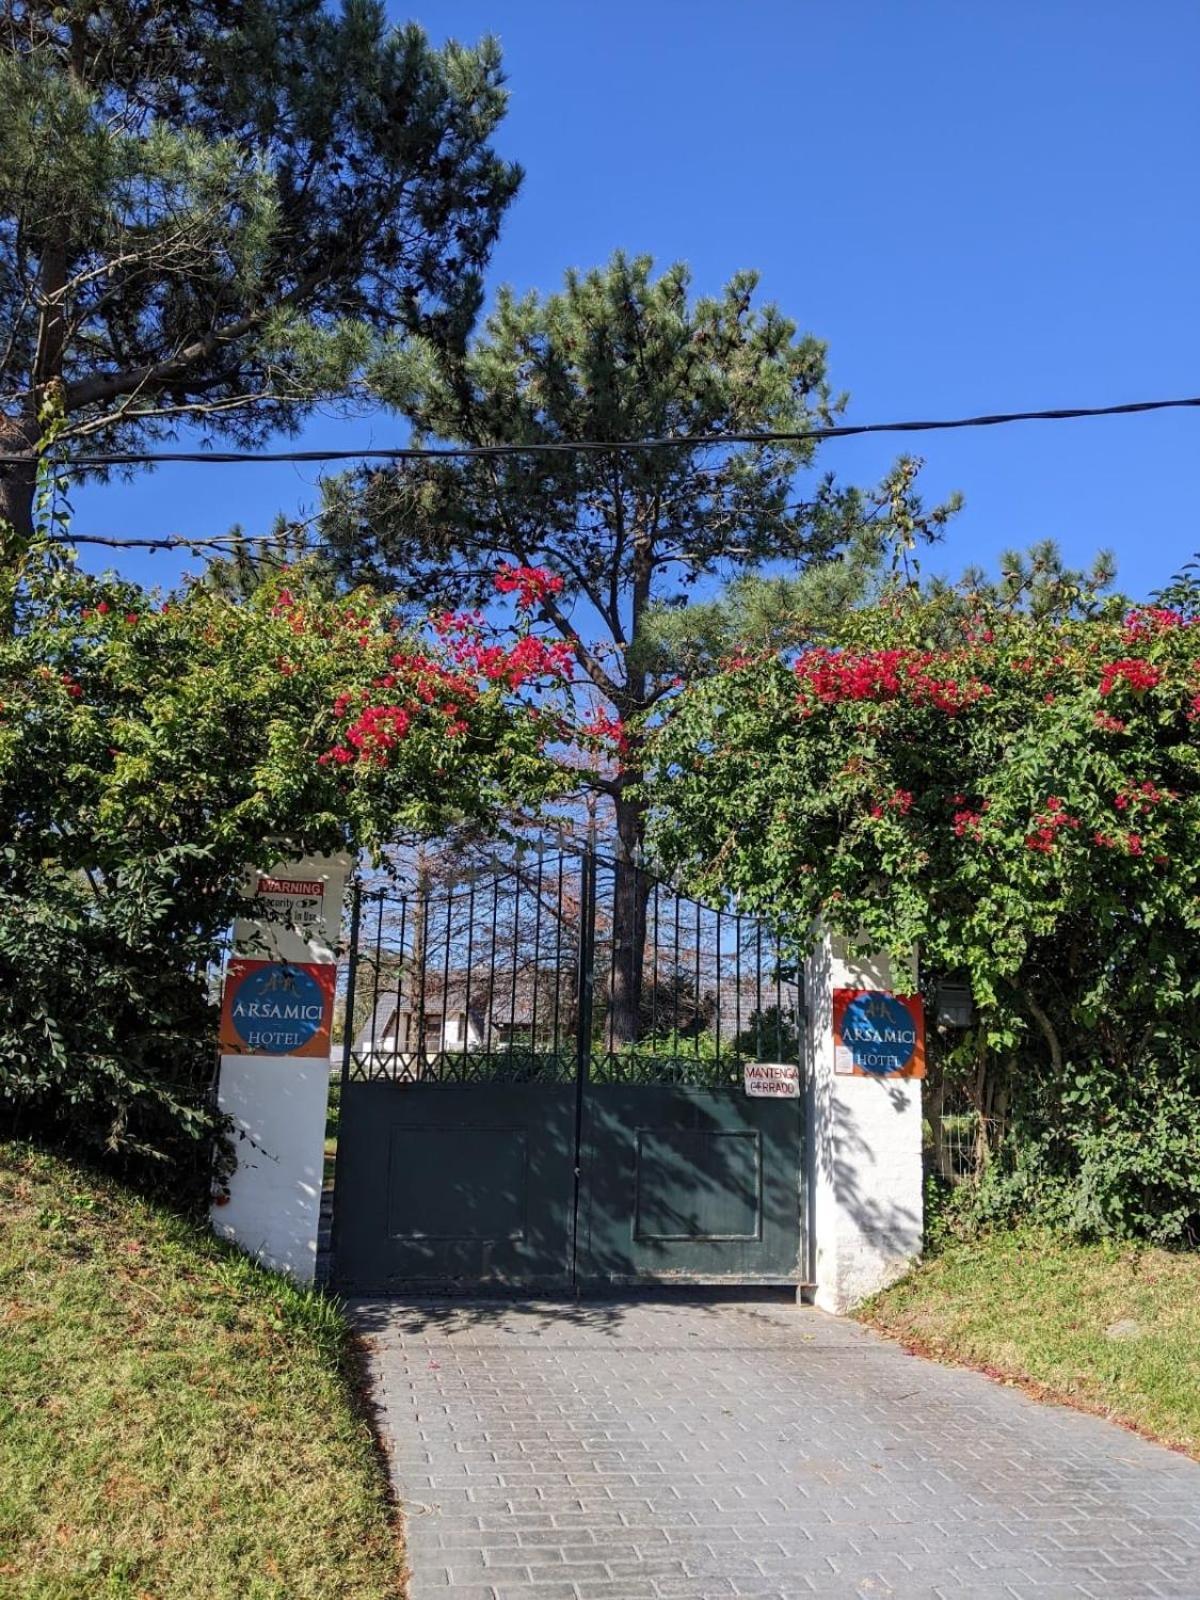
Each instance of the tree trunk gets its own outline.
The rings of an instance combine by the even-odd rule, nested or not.
[[[922,1088],[925,1115],[930,1127],[930,1147],[925,1165],[927,1171],[935,1172],[937,1176],[948,1182],[953,1182],[956,1177],[952,1153],[946,1137],[943,1116],[945,1081],[941,1062],[931,1062],[928,1074]]]
[[[640,732],[634,732],[625,752],[620,778],[613,796],[617,838],[613,912],[613,957],[607,1026],[610,1051],[636,1043],[640,1035],[647,910],[650,882],[641,867],[646,817],[645,801],[630,799],[628,789],[641,783]],[[624,692],[614,703],[623,723],[647,709],[648,682],[646,672],[635,664],[638,644],[650,603],[654,563],[654,537],[651,526],[644,520],[634,535],[631,580],[629,637]],[[614,490],[614,504],[623,518],[620,485]]]
[[[640,1035],[647,909],[651,881],[639,865],[645,818],[643,803],[626,798],[623,791],[615,797],[617,841],[613,904],[613,952],[607,1021],[608,1049],[615,1051],[635,1043]],[[640,780],[640,774],[626,774],[630,783]]]
[[[987,1045],[980,1042],[976,1072],[971,1092],[972,1105],[976,1116],[976,1124],[973,1154],[973,1175],[976,1180],[982,1178],[990,1157],[989,1131],[988,1056]]]
[[[27,464],[0,464],[0,637],[10,636],[14,629],[16,601],[34,531],[34,502],[36,490],[36,466],[32,460]],[[0,454],[31,451],[36,441],[36,433],[26,420],[0,416]]]
[[[0,526],[4,527],[6,552],[13,538],[19,548],[26,547],[33,535],[33,509],[36,486],[36,463],[31,459],[28,463],[14,464],[0,463]],[[0,454],[24,453],[33,451],[37,441],[36,432],[27,419],[0,416]]]

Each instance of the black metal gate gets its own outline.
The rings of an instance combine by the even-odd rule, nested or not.
[[[641,1283],[799,1283],[805,1279],[802,1097],[747,1094],[747,1062],[800,1063],[802,994],[794,955],[771,922],[689,900],[642,871],[595,856],[535,851],[448,884],[359,892],[354,904],[336,1164],[333,1271],[339,1288],[361,1292],[495,1288],[555,1290]]]

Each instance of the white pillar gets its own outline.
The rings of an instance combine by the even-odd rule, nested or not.
[[[824,935],[805,964],[808,1035],[809,1172],[816,1306],[839,1315],[901,1276],[921,1251],[923,1223],[922,1125],[921,1081],[923,1042],[917,1001],[912,1055],[902,1062],[905,1046],[892,1047],[892,1060],[864,1046],[857,1053],[872,1069],[856,1068],[854,1047],[835,1043],[835,994],[839,991],[869,991],[859,1004],[900,1015],[894,1003],[873,998],[911,995],[916,989],[916,958],[895,971],[888,956],[853,957],[840,937]],[[884,1032],[905,1039],[904,1026]],[[898,1070],[878,1070],[894,1063]]]
[[[331,1067],[331,1026],[342,901],[351,861],[347,855],[283,861],[248,873],[246,915],[234,925],[234,948],[223,995],[218,1102],[232,1121],[237,1165],[223,1192],[215,1196],[210,1213],[213,1229],[264,1263],[308,1283],[315,1274],[323,1174],[324,1140]]]

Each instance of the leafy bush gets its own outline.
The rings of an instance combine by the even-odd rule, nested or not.
[[[777,1005],[770,1005],[752,1016],[745,1030],[737,1036],[734,1042],[734,1052],[750,1060],[761,1055],[765,1059],[792,1062],[800,1060],[801,1041],[795,1015]]]
[[[17,630],[0,641],[0,1103],[9,1122],[41,1129],[145,1171],[155,1165],[177,1191],[202,1174],[215,1118],[206,1093],[215,1061],[210,976],[237,905],[245,870],[297,852],[377,848],[398,831],[423,832],[463,817],[487,817],[513,796],[540,792],[549,770],[539,751],[545,728],[516,703],[516,690],[556,669],[555,655],[527,633],[511,647],[484,639],[473,622],[445,624],[432,638],[402,638],[390,602],[357,595],[328,599],[297,574],[263,586],[241,605],[199,585],[160,605],[134,586],[49,565],[31,571]]]
[[[1200,1235],[1200,634],[1186,611],[1101,606],[1088,615],[1026,613],[985,596],[947,592],[930,599],[898,589],[878,603],[830,620],[826,638],[791,659],[744,657],[686,689],[654,743],[657,852],[699,891],[731,890],[746,907],[824,923],[852,941],[901,954],[918,945],[930,991],[941,976],[969,979],[975,999],[975,1026],[931,1041],[947,1081],[964,1085],[987,1136],[979,1206],[992,1215],[1038,1208],[1079,1230],[1187,1241]]]
[[[1018,1089],[1009,1128],[993,1160],[985,1167],[972,1200],[974,1214],[981,1220],[1007,1220],[1031,1213],[1079,1235],[1141,1237],[1163,1244],[1200,1241],[1200,1067],[1193,1036],[1179,1048],[1168,1048],[1161,1057],[1147,1051],[1133,1073],[1116,1072],[1099,1049],[1083,1054],[1063,1079],[1029,1077]]]

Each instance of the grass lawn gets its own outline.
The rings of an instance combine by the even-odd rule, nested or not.
[[[332,1304],[258,1269],[197,1227],[23,1145],[0,1145],[0,1596],[10,1600],[326,1600],[379,1600],[400,1595],[401,1553],[370,1431],[354,1405],[354,1373],[344,1325]]]
[[[996,1377],[1014,1380],[1045,1396],[1099,1412],[1200,1458],[1200,1255],[1107,1244],[1082,1244],[1039,1232],[1022,1230],[949,1246],[860,1310],[860,1318],[922,1354],[979,1368]]]

